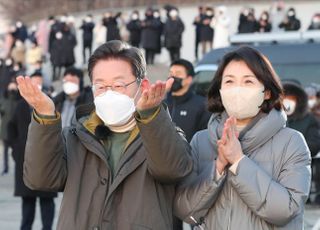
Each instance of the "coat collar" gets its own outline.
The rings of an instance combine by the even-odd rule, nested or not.
[[[241,144],[243,152],[247,155],[251,153],[260,147],[272,138],[279,131],[286,126],[286,116],[284,111],[278,111],[274,109],[267,114],[263,113],[259,113],[245,129],[240,133],[239,140]],[[219,114],[213,114],[210,119],[208,125],[209,139],[216,149],[217,147],[217,141],[221,138],[224,124],[228,116],[226,112]]]

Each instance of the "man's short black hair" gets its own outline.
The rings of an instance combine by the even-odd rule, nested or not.
[[[183,66],[186,70],[187,75],[190,76],[194,77],[195,74],[193,65],[190,61],[183,59],[179,59],[174,61],[173,61],[170,66],[171,68],[174,64],[175,65]]]
[[[127,62],[131,65],[132,69],[132,74],[138,79],[143,79],[146,75],[146,62],[141,50],[137,48],[133,47],[122,41],[117,40],[113,40],[106,43],[97,48],[92,55],[89,60],[88,69],[89,76],[92,81],[93,68],[100,60],[104,60],[115,59],[122,60]]]
[[[36,71],[30,75],[30,78],[37,77],[41,77],[42,79],[43,75],[42,72],[38,70]]]

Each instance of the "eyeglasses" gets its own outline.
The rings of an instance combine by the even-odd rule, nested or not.
[[[134,83],[138,81],[139,80],[135,80],[131,82],[126,84],[127,83],[119,82],[113,82],[112,85],[105,85],[101,83],[97,83],[92,86],[92,90],[95,95],[99,95],[104,93],[109,89],[110,89],[119,93],[125,93],[128,86],[133,84]]]

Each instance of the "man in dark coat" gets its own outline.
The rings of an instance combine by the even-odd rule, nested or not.
[[[193,24],[195,27],[195,57],[197,61],[198,59],[198,49],[200,41],[200,35],[201,27],[203,22],[204,16],[205,18],[204,10],[205,8],[201,6],[200,5],[198,9],[199,11],[199,16],[198,14],[194,20]]]
[[[192,63],[184,59],[180,59],[171,63],[170,71],[169,76],[174,78],[174,82],[170,92],[167,96],[166,102],[168,106],[172,119],[176,124],[179,127],[185,132],[187,140],[190,142],[194,134],[198,131],[207,128],[207,123],[209,119],[211,114],[207,111],[206,106],[206,99],[203,97],[194,93],[192,87],[191,87],[194,75],[195,75],[194,70]]]
[[[172,62],[179,59],[180,57],[180,49],[182,45],[182,34],[184,30],[184,24],[178,15],[178,10],[176,9],[171,9],[169,13],[169,16],[166,22],[164,27],[165,45],[168,50],[170,54],[171,62]]]
[[[103,25],[105,26],[107,30],[106,41],[117,40],[121,40],[120,33],[118,26],[118,24],[117,19],[121,16],[121,12],[118,12],[114,17],[111,12],[107,12],[104,16],[103,21]]]
[[[51,60],[54,66],[53,73],[53,80],[57,80],[60,78],[61,68],[62,67],[68,67],[74,65],[75,61],[74,53],[74,49],[77,43],[76,38],[72,32],[70,30],[69,26],[65,24],[63,28],[63,31],[60,32],[60,31],[56,33],[56,38],[53,43],[52,47]],[[58,68],[58,75],[56,72],[56,68]]]
[[[259,27],[259,25],[255,17],[255,13],[253,8],[247,8],[241,11],[243,12],[240,13],[238,29],[238,33],[253,33],[258,31]]]
[[[94,27],[95,25],[92,20],[92,15],[87,15],[80,28],[83,32],[82,36],[83,40],[83,63],[85,64],[87,60],[86,57],[86,50],[89,49],[89,56],[91,55],[92,51],[93,32]]]
[[[139,13],[138,11],[134,11],[131,16],[131,20],[128,22],[127,26],[126,26],[129,32],[130,32],[130,36],[129,40],[131,45],[135,47],[140,47],[141,38],[141,34],[142,28],[141,21],[139,17]]]
[[[159,52],[160,49],[161,51],[161,43],[160,45],[162,27],[163,27],[160,17],[154,17],[153,9],[148,8],[145,14],[145,19],[142,23],[142,46],[145,50],[145,55],[147,64],[154,64],[154,60],[155,54]],[[158,16],[158,13],[154,15]]]
[[[65,70],[63,81],[63,91],[55,97],[53,99],[56,109],[61,115],[62,124],[62,128],[70,126],[77,106],[84,104],[88,104],[93,102],[93,97],[91,87],[83,87],[83,74],[81,70],[74,67],[70,67]]]
[[[53,222],[55,207],[53,198],[57,196],[57,194],[52,192],[43,192],[29,189],[25,184],[23,180],[23,169],[25,148],[27,139],[28,128],[31,118],[32,109],[25,100],[21,99],[17,104],[15,111],[14,110],[13,116],[8,125],[8,136],[9,142],[12,147],[13,151],[12,155],[15,162],[15,186],[14,195],[17,196],[22,197],[22,213],[21,230],[31,230],[35,215],[36,201],[36,197],[40,198],[41,217],[43,226],[42,230],[51,230]],[[38,73],[36,73],[31,75],[33,82],[41,88],[42,86],[42,76]]]

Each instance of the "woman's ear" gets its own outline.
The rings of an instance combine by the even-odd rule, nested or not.
[[[271,98],[271,94],[270,90],[266,90],[264,93],[264,98],[265,100],[269,100]]]

